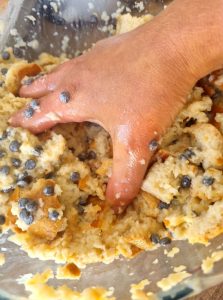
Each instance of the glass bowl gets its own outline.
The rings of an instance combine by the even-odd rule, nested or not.
[[[98,40],[108,36],[111,32],[115,25],[115,18],[110,18],[107,22],[100,17],[105,10],[109,16],[118,10],[122,13],[126,13],[126,7],[130,7],[134,15],[141,15],[149,12],[155,15],[163,9],[167,2],[155,0],[143,1],[144,9],[140,12],[135,5],[136,1],[93,0],[89,1],[83,0],[56,0],[52,1],[44,0],[11,0],[0,16],[0,20],[4,27],[1,32],[1,47],[19,45],[23,51],[24,56],[29,60],[35,59],[42,52],[48,52],[54,55],[60,55],[63,51],[70,57],[78,55]],[[181,251],[173,258],[168,258],[164,253],[164,248],[160,248],[150,252],[144,252],[129,260],[121,258],[108,265],[100,263],[87,266],[82,272],[82,277],[78,281],[54,280],[49,281],[55,286],[64,284],[80,290],[93,286],[101,286],[107,288],[114,287],[114,295],[117,299],[126,300],[130,299],[129,289],[131,284],[146,279],[152,282],[148,289],[157,295],[157,299],[170,300],[182,299],[193,295],[221,282],[223,277],[223,260],[216,264],[212,273],[207,275],[203,274],[201,267],[202,260],[208,256],[217,249],[223,249],[223,234],[215,239],[207,246],[197,244],[192,246],[185,241],[174,242],[169,246],[165,247],[167,251],[176,245]],[[42,261],[30,258],[14,244],[6,240],[8,235],[1,235],[0,240],[0,252],[5,253],[6,262],[0,269],[0,299],[24,299],[28,296],[21,279],[50,267],[56,271],[56,264],[51,261]],[[186,266],[187,271],[193,275],[167,292],[160,291],[156,285],[157,281],[173,272],[173,268],[182,265]],[[50,7],[50,2],[56,3],[60,8],[59,13]],[[152,263],[158,258],[158,264]],[[32,15],[34,18],[25,18]]]

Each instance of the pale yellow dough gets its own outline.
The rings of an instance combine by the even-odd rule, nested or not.
[[[101,262],[109,263],[121,255],[131,258],[141,251],[154,249],[157,245],[153,244],[150,238],[153,233],[158,234],[160,238],[167,237],[179,240],[188,240],[192,243],[207,243],[211,239],[223,232],[223,144],[222,127],[223,119],[221,115],[215,116],[219,126],[209,121],[208,114],[212,109],[213,103],[210,97],[205,94],[202,88],[196,87],[189,94],[187,103],[165,135],[160,142],[160,149],[157,154],[155,162],[148,172],[142,186],[140,193],[122,216],[117,217],[105,201],[105,192],[112,165],[112,153],[110,136],[101,127],[90,124],[73,124],[59,125],[38,137],[21,128],[10,128],[7,122],[12,113],[28,104],[30,100],[16,96],[21,80],[21,66],[28,70],[27,75],[31,74],[29,62],[17,60],[12,53],[9,61],[0,60],[0,68],[9,68],[7,76],[0,74],[0,79],[7,82],[0,89],[0,137],[6,129],[8,137],[1,142],[1,146],[6,153],[5,158],[0,160],[0,168],[6,164],[10,165],[9,175],[0,174],[0,190],[15,187],[14,191],[0,192],[0,214],[6,215],[6,223],[2,226],[3,232],[12,229],[13,233],[9,239],[20,246],[30,257],[45,260],[51,259],[58,263],[71,263],[81,268],[90,263]],[[70,299],[106,299],[106,293],[103,289],[86,291],[81,295],[63,286],[55,290],[44,283],[53,274],[49,272],[44,275],[47,279],[42,283],[38,283],[38,276],[27,283],[27,289],[33,293],[32,299],[55,299],[58,294],[63,296],[72,295]],[[28,226],[19,218],[18,200],[22,197],[31,198],[39,204],[33,223]],[[46,74],[67,59],[62,56],[58,58],[44,53],[32,64]],[[149,20],[151,15],[140,19],[126,15],[118,20],[118,34],[134,28]],[[27,187],[16,187],[16,179],[24,170],[24,165],[27,159],[35,159],[36,167],[28,172],[32,179]],[[159,282],[158,286],[166,290],[190,275],[185,271],[180,271]],[[94,150],[96,159],[82,161],[78,158],[81,153],[87,153]],[[13,153],[9,151],[9,144],[16,139],[21,143],[19,152]],[[186,189],[181,188],[180,181],[186,175],[191,177],[191,186]],[[43,190],[46,185],[54,186],[54,196],[44,196]],[[58,277],[73,277],[67,271],[66,266],[58,270]],[[21,168],[12,168],[11,163],[12,157],[21,159]],[[71,172],[79,172],[80,178],[77,183],[73,183],[70,178]],[[213,177],[213,184],[208,186],[202,183],[204,176]],[[56,209],[59,216],[56,221],[50,220],[48,214]],[[168,209],[159,209],[160,200],[171,205]],[[183,160],[182,156],[188,148],[194,154]],[[187,127],[186,122],[192,118],[196,120],[194,125]],[[39,156],[34,150],[37,145],[43,147]],[[45,179],[48,173],[53,173],[52,178]],[[92,298],[86,298],[89,292]],[[174,250],[171,256],[179,251]]]

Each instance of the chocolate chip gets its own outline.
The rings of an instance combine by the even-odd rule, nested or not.
[[[204,176],[202,179],[202,183],[206,186],[211,186],[214,182],[215,180],[216,179],[210,176]]]
[[[170,244],[171,243],[171,239],[169,237],[165,237],[161,239],[160,238],[160,243],[159,241],[160,245],[164,246]]]
[[[2,75],[6,75],[8,71],[8,69],[6,68],[2,68],[1,71]]]
[[[25,206],[26,210],[29,212],[35,212],[38,208],[38,203],[35,201],[30,200],[30,201],[27,202]]]
[[[7,153],[3,150],[0,150],[0,158],[3,158],[6,154]]]
[[[88,157],[87,153],[83,152],[78,155],[78,159],[81,161],[84,161],[88,159]]]
[[[191,119],[190,117],[190,119],[186,121],[185,126],[185,127],[189,127],[195,124],[196,124],[197,120],[198,119],[196,119],[192,117]]]
[[[21,161],[20,159],[16,158],[11,158],[12,165],[16,168],[19,168],[20,167],[22,162]]]
[[[36,161],[32,159],[30,159],[26,161],[25,164],[25,168],[28,170],[33,170],[36,166]]]
[[[28,108],[24,110],[23,114],[26,119],[27,119],[31,118],[34,114],[35,111],[34,110],[32,107],[28,107]]]
[[[3,175],[8,175],[10,172],[10,167],[6,165],[5,165],[1,167],[0,168],[0,173],[5,174]]]
[[[0,225],[4,225],[6,221],[6,219],[4,215],[0,214]]]
[[[4,81],[2,79],[0,82],[0,87],[3,87],[4,83]]]
[[[27,198],[20,198],[18,201],[18,205],[20,209],[21,207],[21,209],[26,207],[26,204],[31,200]]]
[[[5,140],[8,136],[8,132],[7,131],[3,131],[2,136],[1,134],[0,140]]]
[[[78,183],[79,182],[80,176],[79,172],[72,172],[70,176],[70,180],[74,183]]]
[[[17,183],[17,186],[21,187],[25,187],[32,182],[33,179],[32,176],[30,176],[25,170],[25,172],[18,175],[16,183]]]
[[[158,149],[159,144],[158,144],[157,140],[153,139],[155,140],[152,140],[149,144],[149,149],[150,151],[154,151]]]
[[[48,172],[50,173],[45,174],[44,178],[47,179],[51,179],[55,177],[55,173],[53,172]]]
[[[56,221],[58,219],[59,215],[58,211],[54,210],[53,210],[49,212],[48,215],[49,219],[53,221]]]
[[[89,201],[87,197],[80,197],[78,203],[78,205],[85,206],[89,204]]]
[[[43,147],[41,146],[36,146],[35,148],[34,146],[33,154],[36,156],[40,156],[43,150]]]
[[[95,152],[91,150],[91,152],[90,150],[87,154],[87,159],[89,160],[98,158],[97,157],[97,156]]]
[[[2,59],[5,60],[9,60],[10,58],[10,53],[8,51],[4,51],[3,53],[2,51]]]
[[[20,211],[19,216],[19,218],[27,225],[29,225],[33,223],[34,219],[33,215],[24,208]]]
[[[13,53],[15,57],[20,58],[24,57],[23,56],[23,52],[21,48],[15,47],[13,49]]]
[[[195,156],[195,154],[193,150],[189,148],[187,149],[181,154],[179,158],[182,159],[188,160],[189,159],[193,156]]]
[[[169,203],[165,203],[167,202],[160,201],[158,207],[160,209],[168,209],[169,208],[171,204]]]
[[[9,145],[9,150],[12,152],[19,152],[20,147],[21,145],[17,140],[13,140]]]
[[[50,196],[54,195],[54,187],[52,186],[46,186],[43,190],[43,194],[46,196]]]
[[[160,238],[158,234],[153,234],[155,233],[151,234],[150,238],[151,242],[155,244],[159,244],[160,240]]]
[[[181,179],[181,183],[180,184],[182,188],[189,188],[191,185],[191,178],[187,175],[183,175]]]
[[[68,91],[64,91],[60,93],[59,98],[62,103],[68,103],[70,100],[70,93]]]
[[[78,204],[76,207],[77,210],[79,215],[82,215],[84,212],[84,207],[83,206]]]
[[[38,109],[40,106],[40,104],[38,100],[34,99],[32,100],[31,101],[29,104],[30,107],[34,110]]]

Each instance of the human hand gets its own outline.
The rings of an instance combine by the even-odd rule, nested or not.
[[[150,160],[156,151],[159,138],[171,124],[177,114],[184,104],[188,92],[200,75],[195,73],[191,58],[189,63],[188,57],[183,55],[184,50],[169,39],[168,31],[161,32],[160,30],[164,17],[158,17],[149,23],[131,32],[98,42],[92,50],[81,56],[58,66],[53,72],[38,79],[29,86],[23,86],[20,91],[21,97],[30,97],[38,99],[40,107],[31,117],[25,113],[26,108],[13,115],[10,122],[14,126],[21,126],[30,130],[34,133],[39,133],[59,123],[91,121],[101,125],[110,133],[113,145],[113,168],[112,175],[109,181],[106,194],[108,200],[116,210],[129,204],[138,193],[144,176]],[[53,118],[47,115],[52,112],[54,113]]]

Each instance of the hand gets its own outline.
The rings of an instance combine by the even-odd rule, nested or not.
[[[187,93],[199,77],[191,68],[195,66],[187,61],[187,57],[183,55],[180,46],[172,43],[167,31],[160,31],[164,18],[156,18],[149,23],[129,33],[114,37],[98,42],[92,50],[81,56],[65,63],[56,68],[53,72],[40,78],[30,85],[21,87],[20,96],[25,97],[39,98],[40,108],[31,118],[24,118],[24,109],[15,114],[11,119],[12,126],[21,126],[37,133],[47,129],[59,123],[90,121],[100,124],[110,133],[113,144],[113,167],[112,176],[109,181],[106,194],[108,200],[115,209],[123,208],[132,201],[139,191],[144,176],[150,160],[157,148],[157,142],[159,138],[171,124],[177,114],[185,102]],[[64,102],[60,99],[63,92],[68,96],[63,98]],[[54,113],[54,117],[47,115],[52,112]]]

